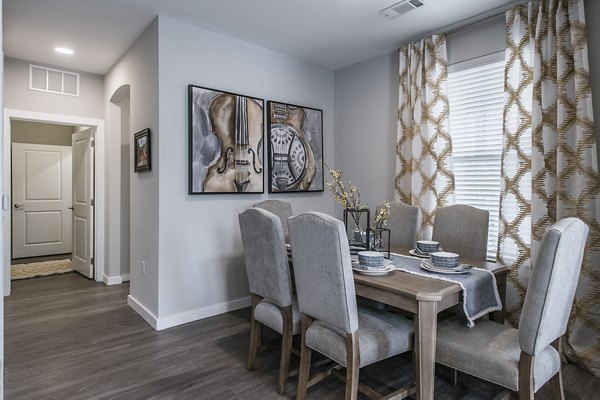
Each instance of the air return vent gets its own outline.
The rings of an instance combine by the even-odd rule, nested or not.
[[[35,90],[66,95],[79,96],[79,74],[77,73],[59,70],[30,64],[29,67],[29,75],[30,89]]]
[[[378,13],[389,19],[394,19],[402,14],[412,10],[420,7],[424,5],[424,0],[404,0],[380,11]]]

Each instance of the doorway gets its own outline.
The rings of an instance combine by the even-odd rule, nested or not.
[[[4,178],[3,197],[2,206],[6,216],[3,230],[4,242],[4,275],[5,281],[4,294],[9,296],[11,283],[10,279],[11,263],[11,257],[13,246],[12,234],[13,224],[15,220],[15,205],[22,204],[13,202],[10,196],[12,184],[11,167],[11,145],[13,133],[12,122],[30,122],[82,127],[81,130],[95,133],[95,157],[84,156],[78,157],[76,152],[73,161],[77,159],[82,160],[92,174],[87,176],[95,176],[95,188],[90,190],[90,180],[84,180],[80,189],[75,188],[71,199],[76,200],[72,206],[75,210],[77,203],[77,198],[87,198],[90,204],[89,219],[85,220],[85,216],[77,219],[74,225],[85,226],[95,220],[94,224],[92,229],[86,229],[91,234],[79,243],[72,243],[71,249],[89,252],[91,259],[91,249],[94,249],[93,269],[89,273],[97,281],[101,281],[104,273],[104,220],[105,216],[104,203],[104,147],[103,143],[104,133],[104,124],[102,120],[9,109],[5,109],[4,116],[4,163],[3,168]],[[38,235],[37,240],[43,242]],[[73,177],[76,182],[77,177]],[[76,148],[71,146],[72,150]]]
[[[12,144],[12,253],[11,280],[76,271],[88,278],[93,278],[93,206],[93,129],[85,127],[15,120],[11,122]]]

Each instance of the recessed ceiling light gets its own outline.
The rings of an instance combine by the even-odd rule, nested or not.
[[[74,54],[74,52],[72,49],[60,47],[56,47],[54,50],[59,53],[61,54],[70,55]]]

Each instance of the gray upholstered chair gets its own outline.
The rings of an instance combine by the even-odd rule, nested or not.
[[[390,245],[393,247],[399,247],[407,249],[414,249],[416,245],[416,240],[420,222],[420,211],[418,207],[409,205],[400,201],[390,201],[390,214],[386,226],[391,231],[390,236]],[[380,205],[376,208],[378,210],[384,205]]]
[[[274,214],[280,218],[280,219],[284,234],[285,242],[289,244],[289,239],[288,218],[293,215],[292,207],[290,203],[277,200],[267,200],[254,204],[252,207],[264,209]]]
[[[443,250],[459,254],[462,258],[479,261],[486,261],[489,221],[489,212],[471,206],[458,204],[450,206],[438,208],[436,212],[435,217],[432,236],[432,240],[438,241]]]
[[[261,342],[263,324],[282,334],[282,343],[278,387],[278,393],[284,393],[288,373],[291,354],[292,336],[301,332],[301,320],[297,305],[292,292],[291,276],[281,223],[277,216],[265,210],[253,207],[238,215],[244,251],[244,255],[252,302],[251,338],[247,362],[247,368],[252,370],[255,357]]]
[[[349,247],[343,222],[322,213],[310,212],[290,218],[289,222],[295,280],[299,306],[302,316],[302,334],[301,357],[297,398],[304,400],[308,386],[312,350],[319,352],[346,368],[346,399],[353,399],[357,398],[359,368],[406,351],[412,348],[414,330],[412,322],[401,316],[384,311],[357,307]]]
[[[550,380],[554,396],[563,400],[560,353],[560,339],[565,333],[581,267],[588,228],[580,219],[566,218],[553,225],[544,236],[532,272],[524,302],[518,330],[489,320],[479,320],[473,328],[468,328],[464,322],[457,318],[440,322],[438,326],[436,362],[518,392],[520,399],[532,399],[540,387]]]

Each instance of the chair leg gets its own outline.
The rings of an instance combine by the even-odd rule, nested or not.
[[[357,331],[347,335],[346,342],[347,346],[346,377],[345,400],[355,400],[357,399],[359,383],[359,372],[360,360],[358,336]]]
[[[280,394],[284,394],[287,380],[292,349],[293,326],[292,315],[292,305],[281,309],[283,325],[282,336],[282,341],[280,365],[278,388],[277,392]]]
[[[311,357],[312,353],[311,349],[307,347],[305,341],[306,331],[312,323],[312,318],[303,314],[302,319],[301,351],[298,386],[297,391],[297,400],[304,400],[306,397],[307,390],[310,371]]]
[[[533,373],[534,357],[522,351],[520,355],[519,364],[519,391],[518,395],[520,400],[533,400],[534,398]]]
[[[549,382],[552,395],[552,399],[557,399],[564,400],[564,393],[562,377],[562,372],[560,368],[559,371],[551,378]],[[551,345],[558,351],[559,355],[561,355],[561,339],[559,336]]]
[[[247,361],[246,368],[251,371],[254,367],[254,361],[259,347],[260,347],[262,339],[262,324],[255,320],[254,314],[256,305],[262,300],[261,297],[254,294],[252,294],[252,308],[251,325],[250,342]]]

